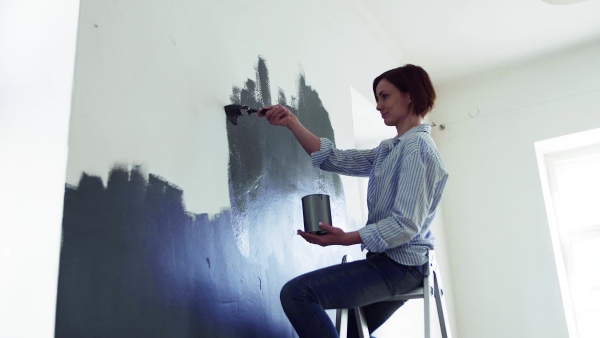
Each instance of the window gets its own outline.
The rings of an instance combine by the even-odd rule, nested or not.
[[[542,185],[561,289],[570,336],[579,338],[600,337],[600,264],[600,129],[589,131],[535,143]]]

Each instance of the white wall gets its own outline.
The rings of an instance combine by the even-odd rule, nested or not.
[[[558,136],[600,127],[600,40],[552,56],[528,61],[520,64],[438,86],[439,99],[433,115],[437,124],[445,124],[445,130],[436,129],[434,137],[450,173],[450,177],[443,202],[444,218],[454,294],[458,336],[462,338],[505,338],[568,337],[567,331],[534,149],[534,142]],[[479,116],[470,117],[469,112],[475,113],[474,107],[478,108]]]
[[[228,152],[223,106],[229,103],[232,85],[240,85],[247,79],[255,79],[255,68],[259,54],[265,58],[270,74],[272,96],[276,100],[279,87],[284,90],[288,99],[296,93],[296,80],[300,71],[305,71],[307,83],[315,88],[331,116],[333,126],[341,146],[353,146],[350,95],[349,88],[353,81],[369,84],[370,79],[350,75],[355,67],[375,74],[380,66],[393,63],[380,46],[346,29],[345,22],[356,24],[357,20],[351,4],[341,1],[323,3],[319,1],[265,1],[253,2],[229,0],[220,2],[194,1],[171,2],[167,1],[86,2],[82,4],[72,117],[67,183],[77,184],[82,171],[105,178],[115,162],[142,163],[148,171],[158,173],[186,188],[186,204],[188,211],[214,214],[229,206],[227,175]],[[368,55],[372,66],[361,63]],[[104,135],[104,130],[110,130],[111,135]],[[209,199],[205,191],[213,191]],[[205,165],[208,157],[212,165]]]
[[[49,2],[41,0],[2,0],[0,4],[0,162],[0,176],[2,180],[0,191],[0,337],[53,337],[58,266],[67,148],[67,131],[70,106],[79,0],[66,0]]]

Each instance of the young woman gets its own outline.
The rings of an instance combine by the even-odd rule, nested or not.
[[[385,299],[421,286],[423,282],[423,266],[427,261],[427,251],[434,248],[434,238],[430,230],[448,175],[430,134],[431,126],[421,123],[423,118],[434,106],[435,92],[428,75],[421,67],[410,64],[384,72],[373,81],[373,89],[378,109],[385,124],[398,130],[396,137],[382,141],[377,148],[368,150],[337,150],[330,140],[318,137],[305,128],[289,110],[280,105],[262,107],[258,116],[266,117],[270,124],[287,127],[311,157],[314,165],[324,170],[346,175],[369,177],[367,200],[369,213],[366,226],[357,231],[347,232],[325,223],[320,226],[328,232],[324,235],[316,235],[298,230],[298,234],[308,242],[322,246],[362,244],[368,250],[367,259],[320,269],[297,277],[285,284],[281,291],[281,300],[284,311],[300,337],[338,337],[336,330],[324,309],[364,307],[370,332],[374,331],[390,317],[404,302],[380,302]],[[355,325],[349,327],[349,337],[358,335]]]

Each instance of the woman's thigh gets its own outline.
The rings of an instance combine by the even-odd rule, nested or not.
[[[367,259],[323,268],[300,276],[287,283],[282,291],[282,297],[290,296],[308,298],[317,303],[324,309],[349,308],[371,304],[410,290],[422,285],[422,277],[418,268],[400,265],[383,254],[374,254]]]

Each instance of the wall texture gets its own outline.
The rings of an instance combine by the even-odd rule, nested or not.
[[[536,59],[514,66],[454,82],[438,88],[439,100],[434,115],[438,124],[445,124],[446,130],[435,129],[434,137],[451,175],[443,203],[445,230],[452,274],[458,336],[467,338],[542,337],[568,337],[536,159],[534,142],[559,136],[600,127],[600,43],[596,41],[550,57]]]
[[[272,127],[254,116],[240,118],[237,127],[226,122],[223,106],[234,102],[256,107],[276,102],[287,104],[312,131],[335,141],[338,147],[353,147],[350,87],[368,88],[373,77],[392,64],[384,49],[375,44],[369,51],[355,48],[373,43],[343,29],[345,21],[354,21],[353,7],[341,1],[324,5],[319,2],[241,1],[208,2],[159,0],[117,2],[83,1],[81,5],[72,114],[70,124],[69,149],[58,294],[56,336],[63,337],[86,335],[96,336],[249,337],[282,337],[295,335],[279,305],[278,292],[285,281],[303,272],[331,264],[338,264],[345,253],[361,258],[360,248],[322,248],[306,244],[294,231],[302,226],[300,197],[316,192],[332,195],[333,224],[352,231],[361,225],[357,181],[319,172],[310,166],[310,160],[286,129]],[[371,67],[357,63],[376,51]],[[347,72],[360,65],[361,72],[370,71],[368,78]],[[340,17],[332,21],[332,12]]]

